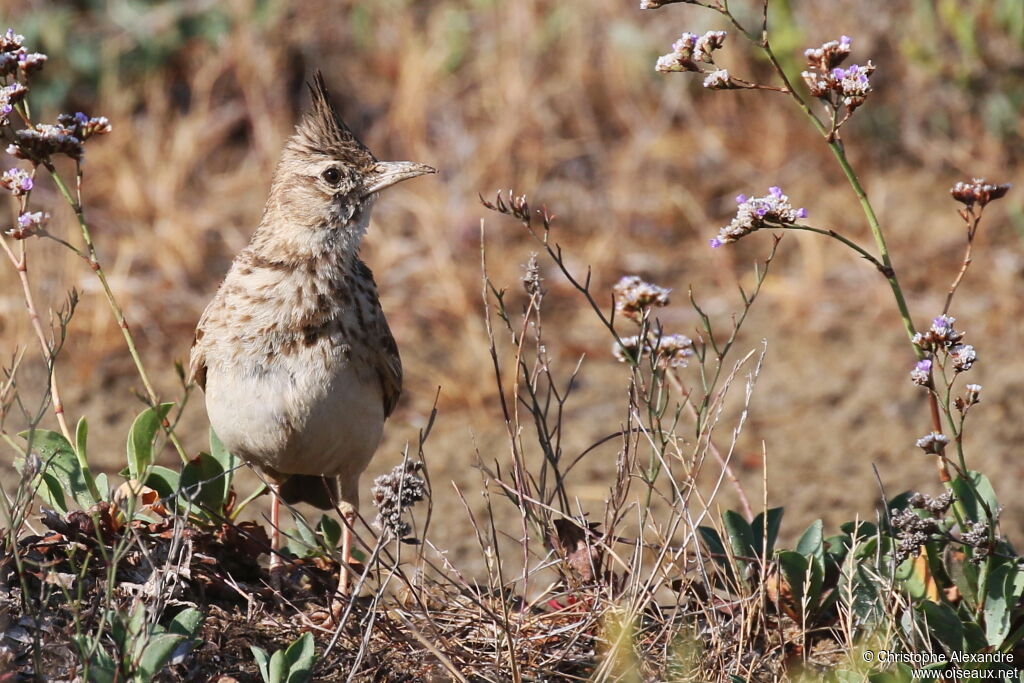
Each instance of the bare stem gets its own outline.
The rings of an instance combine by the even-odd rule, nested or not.
[[[981,218],[981,214],[967,213],[965,210],[962,214],[967,222],[967,236],[964,257],[960,268],[948,291],[942,314],[947,314],[951,306],[953,298],[972,262],[972,250],[974,238]]]
[[[47,159],[42,162],[53,179],[60,193],[74,212],[87,250],[84,255],[90,267],[99,281],[108,304],[121,331],[146,393],[147,398],[151,406],[159,405],[159,398],[145,368],[122,308],[118,303],[100,263],[84,213],[81,198],[81,188],[82,174],[80,164],[76,168],[76,195],[73,195],[51,161]],[[183,462],[187,463],[189,459],[180,441],[167,423],[164,423],[164,430],[177,451]]]
[[[749,520],[753,520],[754,516],[751,505],[739,480],[728,462],[708,435],[707,442],[709,449],[725,473],[727,479],[735,490],[745,517]],[[681,395],[688,413],[695,420],[700,419],[697,410],[692,401],[688,398],[689,392],[674,373],[668,372],[667,375],[671,384]]]
[[[25,303],[35,335],[40,345],[41,353],[47,366],[50,388],[50,399],[55,417],[62,434],[69,444],[75,443],[68,425],[58,383],[55,364],[55,353],[48,341],[36,306],[29,282],[27,253],[23,242],[17,256],[11,248],[6,239],[0,239],[4,251],[17,272],[22,286]],[[75,452],[91,495],[97,501],[101,500],[99,492],[87,463],[75,447]]]

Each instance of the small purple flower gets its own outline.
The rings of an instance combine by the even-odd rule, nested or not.
[[[952,330],[955,319],[954,317],[943,314],[933,319],[931,329],[937,334],[945,334]]]
[[[48,221],[50,217],[48,213],[40,212],[26,212],[19,215],[17,221],[18,227],[6,232],[15,239],[23,239],[39,233],[43,225]]]
[[[767,224],[792,225],[799,219],[807,216],[806,209],[794,209],[789,200],[780,187],[774,186],[769,189],[769,194],[762,197],[749,197],[743,194],[736,196],[738,206],[736,215],[728,226],[721,228],[717,237],[711,240],[710,245],[714,248],[736,241],[747,234],[763,227]]]
[[[12,192],[16,197],[27,193],[33,189],[34,183],[32,177],[27,171],[16,167],[7,170],[0,177],[0,185]]]
[[[933,362],[929,359],[922,359],[917,362],[910,374],[911,381],[915,384],[921,386],[928,386],[930,382]]]
[[[717,248],[722,247],[724,243],[721,239],[717,238],[713,238],[709,240],[710,248]]]

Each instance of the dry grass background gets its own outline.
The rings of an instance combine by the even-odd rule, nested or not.
[[[196,319],[259,218],[276,157],[303,104],[303,78],[322,68],[345,118],[379,157],[430,162],[442,173],[389,192],[378,205],[363,255],[374,271],[405,364],[406,392],[370,474],[388,470],[425,421],[440,386],[439,417],[427,451],[436,492],[434,540],[457,557],[474,555],[463,512],[447,481],[471,492],[481,484],[473,462],[507,454],[482,327],[479,241],[483,217],[492,278],[514,290],[532,246],[517,227],[483,211],[476,195],[510,187],[559,214],[557,236],[580,271],[591,264],[597,287],[607,289],[623,274],[636,273],[677,291],[661,318],[671,331],[692,333],[698,321],[684,294],[689,285],[721,326],[740,305],[736,288],[771,247],[768,235],[753,235],[734,249],[708,250],[707,241],[730,216],[733,195],[780,184],[819,226],[836,227],[868,244],[868,229],[827,150],[786,99],[766,93],[706,92],[684,74],[654,74],[653,62],[682,31],[721,28],[708,13],[683,5],[642,13],[633,0],[435,0],[376,0],[300,3],[268,1],[59,3],[4,0],[1,16],[49,56],[44,119],[72,108],[110,117],[115,131],[90,148],[86,171],[86,203],[103,262],[165,397],[181,396],[172,362],[186,358]],[[774,4],[777,49],[798,72],[802,50],[844,33],[854,37],[854,61],[878,63],[875,92],[844,132],[853,159],[882,219],[915,317],[920,323],[936,315],[962,254],[960,223],[946,189],[957,180],[979,175],[1019,186],[988,212],[971,270],[953,311],[983,358],[971,375],[987,392],[968,436],[970,463],[992,476],[1013,520],[1024,520],[1024,504],[1012,495],[1024,477],[1019,451],[1024,440],[1024,177],[1020,165],[1024,141],[1024,18],[1016,1],[966,2],[792,0]],[[872,464],[877,465],[888,491],[937,489],[933,469],[912,444],[929,427],[922,395],[906,378],[913,360],[883,279],[835,245],[808,235],[789,235],[740,343],[748,349],[768,339],[768,355],[737,455],[741,479],[759,501],[765,444],[769,505],[787,505],[786,538],[820,515],[831,523],[871,513],[878,494]],[[59,373],[71,417],[90,416],[96,469],[120,469],[128,423],[141,406],[131,393],[138,386],[120,336],[85,266],[51,244],[32,244],[34,285],[41,300],[57,304],[71,286],[86,292]],[[586,354],[579,394],[570,409],[567,450],[581,449],[618,426],[628,369],[612,360],[607,335],[553,271],[547,271],[548,344],[565,371]],[[13,272],[0,271],[2,354],[33,345]],[[614,444],[596,451],[569,486],[587,505],[602,501],[614,469]],[[186,411],[180,432],[191,451],[205,446],[206,414],[197,395]],[[767,73],[732,36],[720,61],[741,75]],[[33,198],[54,205],[57,232],[76,230],[44,184]]]

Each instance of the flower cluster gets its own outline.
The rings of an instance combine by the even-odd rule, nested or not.
[[[15,167],[7,170],[0,177],[0,186],[12,192],[14,196],[18,196],[25,195],[33,189],[34,182],[31,174],[23,169]]]
[[[613,291],[616,311],[633,320],[639,322],[651,307],[663,307],[668,305],[670,290],[645,281],[637,276],[623,276],[614,286]]]
[[[23,84],[18,83],[14,83],[6,86],[0,87],[0,125],[7,125],[10,123],[9,116],[14,110],[14,105],[23,99],[28,90]]]
[[[19,215],[17,222],[17,227],[7,230],[5,233],[14,239],[24,239],[39,233],[48,221],[50,217],[49,213],[41,212],[24,212]]]
[[[971,208],[976,204],[983,208],[988,202],[1002,198],[1006,194],[1012,185],[1006,184],[995,185],[987,183],[985,179],[975,178],[970,182],[958,182],[949,190],[955,200],[962,203]]]
[[[59,115],[57,124],[37,124],[33,127],[15,131],[15,143],[8,146],[7,152],[15,157],[35,161],[40,161],[54,154],[63,154],[80,161],[83,154],[83,142],[93,136],[111,132],[111,125],[106,117],[89,117],[80,112],[74,115],[66,114]]]
[[[956,373],[969,371],[978,358],[976,350],[972,345],[960,343],[965,333],[954,328],[955,318],[944,314],[933,319],[931,327],[923,333],[916,333],[913,338],[913,343],[923,350],[934,355],[941,353],[947,357]],[[916,363],[910,374],[911,380],[916,384],[923,386],[930,386],[930,376],[934,361],[931,357]]]
[[[646,356],[653,356],[657,367],[661,370],[684,367],[688,366],[688,358],[693,355],[693,341],[688,337],[681,334],[658,334],[651,332],[643,338],[638,335],[621,338],[621,344],[615,343],[612,350],[613,354],[617,360],[624,363],[635,362]]]
[[[925,510],[934,515],[941,516],[945,514],[951,506],[955,499],[951,491],[947,490],[935,498],[919,492],[916,492],[911,495],[908,500],[909,505],[916,509]]]
[[[706,71],[700,64],[714,65],[713,53],[723,46],[727,34],[723,31],[709,31],[700,36],[685,31],[672,47],[672,52],[661,56],[657,61],[655,70],[659,72],[695,72],[708,74],[704,82],[704,87],[712,89],[728,89],[734,86],[727,70],[721,69]]]
[[[38,53],[29,53],[24,46],[24,36],[17,34],[10,27],[0,38],[0,76],[9,76],[20,72],[27,75],[42,68],[47,59],[46,55]]]
[[[782,225],[793,224],[799,219],[806,218],[807,212],[805,208],[793,209],[788,197],[778,186],[770,187],[768,196],[750,198],[741,194],[735,198],[738,205],[736,217],[729,224],[720,230],[718,236],[710,240],[711,247],[717,248],[725,244],[734,242],[742,237],[768,225]]]
[[[901,510],[893,508],[890,513],[890,522],[896,533],[895,559],[898,564],[911,557],[919,555],[921,547],[927,543],[935,533],[939,533],[940,529],[939,521],[931,516],[923,517],[910,508]]]
[[[975,564],[979,564],[991,553],[990,532],[989,524],[983,521],[979,521],[970,524],[962,533],[961,539],[966,545],[970,546],[974,549],[972,553],[971,562]]]
[[[418,475],[424,465],[416,461],[398,465],[387,474],[377,477],[371,490],[374,505],[379,511],[373,523],[380,529],[391,532],[399,539],[408,537],[412,531],[411,525],[403,519],[404,512],[418,502],[424,500],[427,496],[426,482]]]
[[[870,61],[864,66],[854,64],[844,69],[839,65],[850,55],[851,39],[847,36],[843,36],[837,41],[830,41],[817,48],[805,50],[808,68],[801,74],[813,97],[821,99],[836,109],[844,105],[849,113],[864,103],[867,94],[871,91],[870,76],[876,68]]]
[[[943,453],[950,440],[947,436],[937,432],[932,432],[916,441],[916,445],[926,453],[930,454],[939,455]]]
[[[910,372],[910,376],[913,383],[922,386],[931,386],[931,371],[933,363],[932,359],[923,359],[918,361]]]

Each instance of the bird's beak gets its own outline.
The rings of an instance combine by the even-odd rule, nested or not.
[[[368,173],[363,190],[364,196],[372,194],[405,180],[426,174],[432,174],[438,172],[434,168],[427,165],[414,162],[402,161],[387,161],[385,162],[377,162],[373,169]]]

